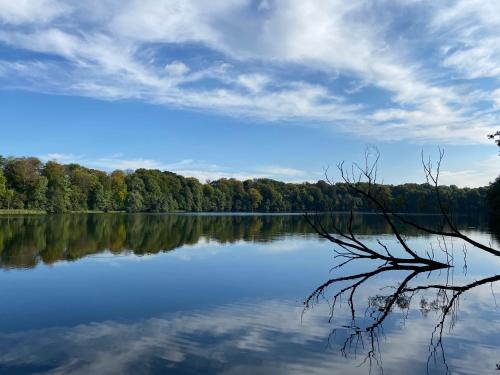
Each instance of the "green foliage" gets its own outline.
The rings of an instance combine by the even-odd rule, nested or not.
[[[128,195],[126,201],[126,208],[127,212],[140,212],[144,210],[144,205],[143,196],[137,191],[131,191]]]
[[[248,197],[249,201],[248,204],[251,209],[251,211],[257,210],[262,201],[263,197],[262,196],[258,190],[254,188],[249,188],[248,191]]]
[[[92,190],[89,198],[90,204],[91,209],[96,210],[107,211],[109,203],[106,193],[102,184],[98,182],[94,187]]]
[[[169,172],[141,169],[131,173],[116,170],[110,174],[75,164],[63,165],[50,161],[44,164],[35,158],[0,158],[0,209],[21,209],[44,210],[53,213],[59,212],[95,210],[99,211],[162,212],[186,211],[191,212],[207,211],[216,212],[292,212],[315,211],[346,211],[352,209],[363,211],[376,211],[375,207],[352,192],[345,183],[330,184],[324,181],[313,183],[286,183],[268,179],[257,179],[242,181],[225,178],[203,184],[194,178],[188,178]],[[396,212],[439,213],[434,188],[427,184],[405,184],[396,186],[390,185],[377,186],[374,194]],[[488,209],[486,197],[488,188],[460,189],[455,186],[441,186],[440,190],[450,211],[458,213],[474,213]],[[498,179],[490,188],[489,202],[496,211],[500,209],[500,194],[500,183]]]
[[[490,187],[488,193],[488,201],[492,211],[495,215],[500,215],[500,176],[496,178],[494,182],[490,184]]]
[[[42,165],[41,161],[39,159],[32,157],[28,158],[10,158],[5,161],[3,171],[7,179],[9,187],[15,191],[15,194],[12,196],[11,203],[17,207],[14,208],[33,208],[30,206],[37,206],[35,208],[44,203],[35,200],[41,198],[40,193],[43,195],[45,191],[39,189],[43,189],[44,181],[40,182]]]
[[[0,170],[0,200],[2,200],[5,198],[5,194],[7,189],[7,180],[2,170]]]
[[[47,200],[48,180],[45,176],[40,176],[34,185],[31,194],[27,203],[27,209],[42,210],[46,209],[47,204]]]
[[[125,172],[116,170],[112,173],[110,177],[111,177],[111,188],[112,192],[110,205],[112,210],[125,210],[125,204],[127,196],[127,186],[125,178]]]
[[[52,161],[50,161],[46,164],[43,172],[48,181],[47,196],[47,212],[59,213],[68,211],[71,207],[71,184],[69,176],[66,173],[64,166]]]

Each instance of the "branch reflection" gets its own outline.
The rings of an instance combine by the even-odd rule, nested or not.
[[[403,322],[405,321],[412,307],[420,310],[423,316],[428,316],[431,311],[437,313],[437,319],[433,329],[429,334],[429,354],[427,360],[427,374],[438,368],[446,374],[451,373],[446,360],[446,353],[443,338],[446,332],[445,328],[453,329],[457,322],[461,296],[474,289],[487,284],[491,286],[500,280],[500,275],[495,275],[454,286],[451,277],[443,277],[439,272],[445,269],[448,276],[450,271],[448,267],[386,265],[361,273],[357,273],[330,279],[315,289],[305,300],[305,311],[322,301],[328,303],[330,314],[328,321],[332,322],[337,316],[342,319],[340,302],[344,297],[350,317],[342,322],[335,322],[337,326],[330,334],[329,343],[335,340],[340,347],[340,351],[346,358],[349,354],[355,357],[364,352],[360,365],[367,365],[370,374],[376,369],[383,374],[383,364],[381,352],[381,338],[384,334],[383,324],[396,309],[403,312]],[[365,299],[355,297],[361,288],[370,286],[373,277],[386,276],[392,273],[400,275],[396,284],[385,285],[381,290],[391,290],[391,293],[376,294]],[[443,283],[432,281],[445,278]],[[330,295],[327,289],[332,289]]]

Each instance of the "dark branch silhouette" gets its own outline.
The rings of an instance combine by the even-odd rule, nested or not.
[[[425,233],[439,236],[443,238],[457,238],[474,247],[500,257],[500,250],[478,242],[464,234],[459,230],[452,215],[448,210],[441,193],[439,182],[441,165],[444,155],[444,151],[440,149],[438,160],[435,167],[430,159],[426,161],[422,152],[422,164],[427,182],[434,187],[436,200],[443,222],[440,228],[436,228],[423,225],[409,219],[390,208],[381,195],[381,186],[377,181],[378,162],[380,157],[379,151],[375,149],[374,160],[370,161],[371,150],[365,151],[365,164],[362,168],[357,162],[353,164],[350,171],[345,167],[343,162],[337,165],[341,178],[351,191],[370,202],[382,215],[397,240],[409,257],[402,262],[401,258],[396,259],[388,252],[386,247],[379,242],[385,253],[381,253],[369,248],[355,238],[351,231],[351,223],[348,236],[337,227],[333,227],[334,231],[338,236],[334,237],[324,228],[317,216],[312,221],[309,214],[305,216],[318,234],[343,248],[348,253],[356,258],[380,259],[392,263],[413,263],[441,265],[430,257],[422,257],[407,244],[399,230],[396,221]],[[333,184],[330,178],[326,175],[327,182]],[[353,251],[359,251],[364,254],[352,254]],[[351,209],[350,223],[352,222],[352,211]],[[445,254],[447,249],[443,249]]]
[[[500,131],[496,131],[495,133],[491,134],[488,135],[488,138],[494,140],[496,144],[500,147]]]
[[[333,296],[330,305],[330,322],[333,318],[337,302],[346,293],[351,317],[350,323],[341,327],[347,330],[348,334],[341,346],[340,351],[346,358],[349,353],[358,354],[359,346],[366,350],[366,355],[361,364],[368,363],[370,374],[374,364],[383,372],[378,336],[383,332],[382,325],[395,307],[408,312],[414,297],[420,293],[430,290],[436,290],[436,297],[430,301],[422,294],[420,301],[420,310],[425,316],[430,311],[435,311],[439,313],[439,317],[434,329],[430,334],[429,355],[427,361],[427,371],[433,360],[436,364],[439,353],[447,374],[450,372],[446,360],[445,351],[443,345],[443,336],[446,320],[450,317],[449,324],[450,328],[454,327],[458,311],[460,296],[476,287],[500,281],[500,274],[488,277],[463,285],[452,285],[448,283],[418,284],[414,286],[409,286],[410,282],[416,280],[417,276],[438,270],[437,268],[430,266],[408,266],[388,265],[371,271],[332,279],[319,286],[308,296],[305,303],[307,309],[315,303],[319,303],[319,297],[324,295],[326,289],[337,283],[347,281],[351,283],[337,291]],[[369,280],[374,276],[393,271],[405,271],[409,272],[396,287],[393,287],[393,293],[369,297],[363,320],[358,316],[354,296],[356,290],[364,285],[369,285]],[[337,334],[338,327],[331,332],[331,338]]]
[[[460,286],[450,285],[448,277],[443,283],[422,283],[412,286],[418,275],[452,269],[454,262],[452,238],[463,241],[464,266],[463,271],[467,273],[467,245],[496,256],[500,256],[500,251],[492,247],[479,243],[461,232],[448,208],[440,189],[439,178],[444,153],[440,148],[438,161],[434,166],[430,159],[426,161],[422,153],[422,163],[427,182],[433,186],[437,205],[441,215],[441,224],[436,227],[431,227],[414,222],[406,216],[396,213],[384,199],[383,191],[377,181],[377,167],[379,156],[377,149],[373,154],[369,149],[365,154],[365,166],[354,163],[350,169],[345,168],[343,161],[338,166],[341,178],[352,192],[371,203],[387,224],[403,255],[397,255],[378,239],[376,245],[364,243],[352,231],[353,213],[351,209],[345,230],[333,222],[330,228],[326,228],[318,215],[305,214],[305,217],[314,230],[323,238],[333,243],[335,255],[341,261],[331,269],[337,272],[351,262],[362,260],[378,261],[373,268],[364,272],[343,274],[328,280],[316,288],[304,301],[305,309],[319,303],[320,296],[329,302],[330,310],[329,322],[333,319],[339,301],[345,296],[350,312],[351,320],[349,324],[341,326],[349,332],[341,348],[342,355],[347,356],[348,351],[356,355],[360,344],[363,348],[368,344],[367,353],[362,363],[369,363],[370,374],[374,363],[383,373],[378,336],[382,332],[382,325],[393,309],[397,307],[408,312],[414,296],[430,290],[436,290],[436,298],[430,302],[422,295],[420,302],[421,312],[426,313],[431,310],[438,311],[440,315],[434,330],[431,334],[429,357],[427,363],[427,370],[433,358],[435,362],[439,351],[447,373],[449,372],[442,340],[446,318],[451,315],[450,328],[455,323],[460,297],[468,291],[479,286],[500,280],[500,275],[495,275]],[[393,292],[387,295],[377,295],[369,298],[362,323],[358,319],[355,294],[374,277],[395,271],[400,272],[408,272],[396,286],[391,286]],[[408,244],[400,230],[401,226],[406,226],[437,237],[440,253],[436,253],[431,245],[431,253],[427,252],[425,256]],[[330,301],[325,295],[326,289],[337,287]],[[337,334],[338,328],[333,330],[331,337]],[[435,259],[440,255],[443,260]],[[328,182],[332,184],[328,176],[326,176]]]

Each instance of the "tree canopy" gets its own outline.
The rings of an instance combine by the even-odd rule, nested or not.
[[[500,176],[495,179],[495,181],[490,184],[487,197],[489,206],[491,209],[492,213],[496,215],[500,215]],[[500,131],[495,132],[495,133],[488,135],[488,138],[493,139],[500,148]]]
[[[184,177],[168,171],[141,169],[132,172],[116,171],[109,173],[75,164],[62,165],[54,161],[43,163],[35,157],[12,158],[0,158],[0,209],[35,209],[55,213],[86,210],[144,212],[174,212],[178,211],[199,212],[293,212],[316,211],[345,211],[353,208],[359,211],[374,211],[369,202],[353,194],[345,183],[331,184],[321,180],[315,183],[288,183],[262,178],[242,181],[224,178],[214,181],[203,183],[192,177]],[[428,184],[407,183],[400,185],[384,185],[379,187],[384,201],[391,205],[394,211],[418,213],[438,213],[433,187]],[[452,212],[473,213],[487,209],[488,188],[461,188],[453,185],[440,187]]]

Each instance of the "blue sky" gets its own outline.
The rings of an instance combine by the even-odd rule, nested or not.
[[[424,177],[419,164],[421,149],[435,157],[438,145],[447,151],[441,182],[469,186],[484,186],[500,172],[500,157],[486,135],[500,128],[500,3],[492,1],[438,1],[410,0],[373,1],[215,0],[211,1],[109,0],[77,2],[54,0],[0,0],[0,153],[7,155],[32,155],[104,169],[160,168],[205,179],[267,177],[288,181],[314,181],[322,177],[324,168],[340,162],[361,160],[366,145],[375,145],[381,151],[381,175],[386,183],[422,182]]]

